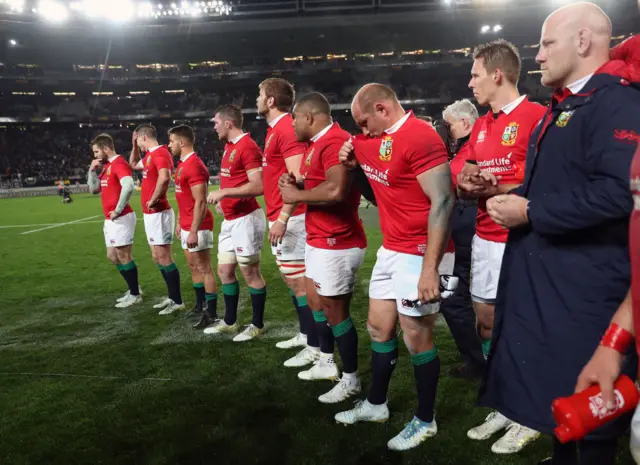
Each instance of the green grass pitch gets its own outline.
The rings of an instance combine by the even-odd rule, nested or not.
[[[321,405],[316,397],[331,388],[330,382],[304,382],[297,379],[297,369],[285,369],[281,363],[296,352],[276,349],[275,342],[296,333],[297,317],[268,248],[264,247],[262,270],[268,285],[265,338],[245,344],[232,343],[229,338],[209,337],[193,329],[179,316],[158,316],[152,305],[166,293],[165,283],[152,261],[143,226],[138,194],[131,201],[138,215],[134,251],[145,299],[143,305],[128,309],[114,309],[115,299],[125,292],[124,281],[105,256],[99,196],[76,195],[72,204],[62,205],[59,196],[0,200],[0,306],[2,318],[0,325],[0,464],[296,464],[430,464],[437,465],[534,464],[548,454],[550,439],[542,439],[516,456],[498,457],[490,452],[491,441],[475,442],[466,438],[466,431],[484,418],[488,411],[474,407],[479,384],[447,377],[448,368],[459,362],[456,350],[444,321],[439,322],[436,336],[443,367],[435,410],[440,432],[417,449],[404,453],[390,453],[385,445],[413,415],[416,403],[412,368],[404,345],[390,389],[391,420],[385,424],[336,425],[333,414],[353,405],[351,401],[332,406]],[[365,263],[360,271],[351,313],[360,337],[359,360],[365,392],[370,380],[370,346],[365,327],[367,308],[367,285],[381,239],[376,208],[361,209],[370,242]],[[175,259],[180,269],[185,302],[191,308],[194,295],[180,242],[174,243]],[[241,280],[240,323],[250,322],[250,299]],[[628,453],[623,452],[619,464],[631,463]],[[222,220],[217,214],[216,230]]]

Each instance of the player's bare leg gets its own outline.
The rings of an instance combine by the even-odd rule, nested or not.
[[[334,416],[338,423],[350,425],[361,421],[386,422],[389,417],[389,411],[387,405],[387,393],[391,377],[395,367],[398,355],[398,349],[396,329],[398,319],[397,304],[395,300],[370,299],[367,327],[371,339],[372,355],[372,376],[371,385],[366,400],[358,403],[354,409],[338,413]]]
[[[233,339],[234,342],[243,342],[251,340],[264,333],[264,312],[266,301],[266,284],[261,274],[260,268],[259,255],[255,255],[250,257],[242,256],[237,257],[240,266],[240,270],[248,286],[252,304],[252,322],[244,330],[244,331]]]
[[[493,328],[494,323],[495,305],[486,303],[476,302],[474,300],[473,305],[476,316],[478,334],[481,339],[484,357],[487,359],[489,353]]]
[[[205,249],[195,252],[189,252],[191,255],[193,267],[197,272],[202,284],[202,289],[201,294],[204,293],[204,309],[201,320],[193,327],[197,329],[203,329],[207,326],[215,322],[217,318],[217,302],[216,281],[211,264],[211,249]],[[196,287],[195,280],[194,287]]]
[[[168,289],[168,297],[158,304],[153,307],[157,309],[162,309],[159,314],[163,315],[167,315],[179,310],[184,309],[184,304],[181,297],[180,280],[180,275],[177,266],[173,261],[172,248],[172,244],[165,244],[161,245],[151,245],[152,258],[160,270]]]
[[[132,244],[120,247],[108,248],[107,256],[114,262],[113,257],[115,254],[116,266],[127,283],[129,290],[129,294],[124,296],[116,305],[116,308],[125,308],[142,302],[142,298],[140,294],[138,279],[138,272],[137,267],[132,257]]]

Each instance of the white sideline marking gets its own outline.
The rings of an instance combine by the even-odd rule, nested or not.
[[[0,225],[0,229],[11,228],[16,228],[31,227],[46,226],[50,226],[56,224],[54,223],[47,223],[43,224],[33,224],[13,225]]]
[[[100,216],[102,215],[93,215],[93,216],[73,221],[69,222],[60,223],[52,225],[50,225],[46,227],[28,231],[21,233],[21,235],[24,235],[49,229],[82,222],[83,221],[95,218]]]
[[[89,375],[74,374],[64,373],[49,373],[19,372],[0,372],[0,376],[27,376],[50,377],[63,377],[80,378],[113,380],[130,379],[126,377],[122,376]],[[145,377],[140,380],[151,381],[174,381],[174,378],[161,378]]]

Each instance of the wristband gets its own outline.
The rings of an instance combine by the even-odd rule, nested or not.
[[[287,225],[287,222],[285,221],[280,218],[279,218],[275,221],[278,222],[279,222],[283,224]]]
[[[612,323],[605,333],[600,343],[601,346],[608,347],[613,349],[621,353],[625,353],[633,338],[632,334],[628,331],[615,323]]]
[[[285,219],[288,219],[290,216],[290,214],[281,211],[279,215],[285,217]]]

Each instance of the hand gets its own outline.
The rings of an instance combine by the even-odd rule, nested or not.
[[[595,384],[599,384],[601,389],[603,402],[606,408],[610,411],[614,410],[617,406],[613,386],[620,374],[623,355],[614,349],[608,347],[598,346],[594,354],[591,359],[583,369],[578,378],[575,388],[575,392],[578,393]]]
[[[287,226],[286,224],[280,221],[275,221],[269,230],[269,243],[276,248],[278,244],[282,243],[282,240],[286,232]]]
[[[349,169],[355,169],[358,165],[357,161],[354,154],[354,148],[353,143],[350,138],[344,143],[339,152],[339,159],[341,163]]]
[[[158,199],[153,199],[153,198],[149,200],[146,205],[148,210],[152,211],[154,206],[158,203]]]
[[[469,173],[461,172],[457,177],[457,184],[459,189],[475,197],[491,197],[498,194],[498,181],[502,178],[499,176],[497,177],[486,171],[476,171],[478,172]]]
[[[176,230],[175,230],[177,238],[181,240],[181,229],[179,221],[179,218],[176,218]]]
[[[189,249],[196,248],[198,245],[198,236],[197,232],[189,232],[189,236],[188,234],[186,241],[187,247]]]
[[[283,173],[280,178],[278,183],[278,187],[281,188],[286,185],[296,184],[296,180],[295,176],[291,173]]]
[[[487,200],[487,210],[489,215],[496,223],[505,228],[514,228],[528,223],[527,206],[529,201],[522,197],[512,194],[505,194],[495,196]]]
[[[422,271],[418,284],[418,298],[423,304],[436,302],[440,300],[440,275],[437,269],[433,268],[424,268]]]
[[[118,214],[114,211],[110,211],[109,214],[110,220],[115,220],[118,216]]]
[[[220,203],[216,203],[218,204],[215,204],[215,209],[217,213],[222,215],[223,213],[223,211]]]
[[[286,184],[280,187],[283,203],[288,204],[293,204],[298,202],[298,194],[299,190],[295,184]]]
[[[220,189],[216,191],[212,191],[208,196],[207,199],[207,203],[212,204],[218,204],[221,200],[225,198],[226,196],[224,189]]]
[[[92,171],[98,169],[100,169],[102,166],[102,161],[99,159],[94,159],[91,164],[90,166],[90,170]]]
[[[138,145],[137,144],[138,135],[137,132],[133,132],[132,137],[132,145],[133,149],[137,152],[139,149]]]

